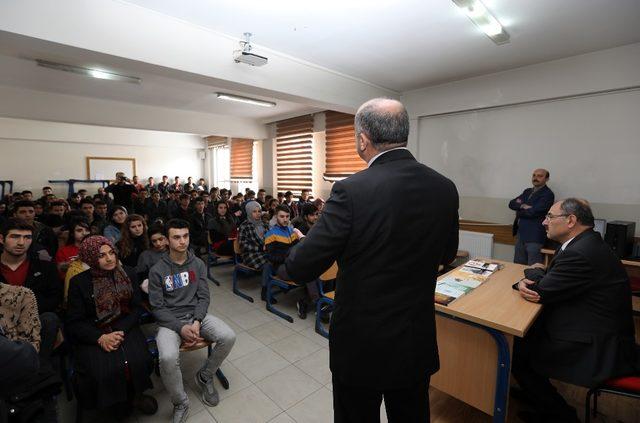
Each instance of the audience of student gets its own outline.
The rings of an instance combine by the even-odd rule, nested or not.
[[[209,221],[208,225],[209,237],[213,249],[216,254],[224,256],[230,256],[234,255],[233,242],[232,238],[237,237],[237,228],[235,220],[229,211],[227,203],[223,201],[219,201],[215,203],[215,213]]]
[[[263,222],[261,205],[253,200],[245,205],[247,218],[239,227],[238,238],[239,244],[242,251],[242,260],[244,264],[260,271],[268,261],[267,255],[264,250],[264,237],[269,228],[267,224]],[[264,301],[266,291],[265,282],[263,279],[262,293],[261,297]]]
[[[209,225],[209,220],[213,217],[205,212],[205,203],[203,198],[199,197],[193,202],[194,208],[189,220],[190,228],[190,242],[194,250],[198,254],[206,254],[208,245],[208,234],[207,230]]]
[[[190,175],[187,179],[187,181],[184,185],[183,188],[183,192],[188,193],[195,189],[195,185],[192,180],[192,178]]]
[[[168,191],[171,192],[183,192],[183,187],[181,183],[180,184],[180,180],[179,176],[175,176],[173,184],[169,186]]]
[[[140,255],[135,269],[140,281],[143,281],[148,278],[149,271],[160,259],[162,255],[168,251],[168,242],[164,232],[164,226],[161,224],[154,224],[148,229],[149,248],[142,252]]]
[[[292,219],[298,216],[298,214],[297,203],[293,201],[293,194],[291,191],[287,191],[284,195],[284,201],[280,204],[283,204],[287,206],[291,211],[291,217]]]
[[[55,262],[57,266],[59,276],[61,281],[65,280],[67,270],[71,262],[77,259],[80,245],[83,239],[91,233],[90,227],[86,219],[75,219],[69,225],[69,234],[66,245],[58,249],[55,258]]]
[[[144,217],[137,214],[131,214],[126,218],[120,240],[116,244],[117,251],[122,264],[133,268],[137,265],[139,256],[143,251],[147,250],[149,246],[147,234],[147,225]]]
[[[137,175],[134,175],[132,178],[132,184],[138,193],[144,190],[144,186],[139,182],[139,179]]]
[[[156,185],[153,177],[149,177],[147,181],[147,183],[144,187],[144,191],[145,189],[149,195],[152,191],[157,190],[157,185]]]
[[[58,237],[50,227],[40,222],[35,222],[35,208],[33,202],[24,200],[14,202],[14,216],[25,221],[25,222],[33,227],[33,234],[34,248],[41,259],[51,261],[57,252],[58,244]]]
[[[318,208],[314,205],[310,203],[306,203],[302,205],[300,215],[292,221],[293,227],[299,230],[303,235],[307,235],[308,232],[311,228],[317,221],[319,217],[319,213]]]
[[[152,191],[150,201],[147,202],[145,211],[144,213],[145,217],[149,223],[153,223],[159,220],[162,222],[166,222],[168,215],[168,211],[167,204],[161,198],[161,193],[158,191]]]
[[[319,198],[313,199],[315,200],[311,203],[317,207],[319,215],[321,215],[322,211],[324,208],[325,202],[322,198],[318,197]]]
[[[90,269],[75,276],[71,282],[66,328],[74,343],[75,381],[83,404],[92,408],[110,411],[120,418],[128,415],[133,407],[148,415],[154,414],[158,407],[155,398],[142,393],[153,386],[149,377],[153,369],[153,360],[147,348],[146,340],[139,326],[142,310],[136,273],[131,269],[125,269],[118,264],[118,258],[112,243],[103,236],[88,236],[81,245],[79,254],[82,261],[89,265]]]
[[[172,213],[172,218],[183,219],[181,220],[189,221],[191,211],[189,207],[191,200],[190,194],[185,193],[179,194],[179,199],[178,208]]]
[[[104,236],[108,239],[115,244],[120,240],[122,232],[128,213],[126,208],[122,206],[114,206],[111,211],[111,215],[110,224],[105,227],[104,232]]]
[[[72,193],[68,199],[68,204],[71,210],[76,210],[80,208],[80,203],[82,199],[79,193]]]
[[[142,215],[146,214],[146,209],[147,203],[149,199],[147,195],[147,190],[143,189],[138,192],[138,193],[133,203],[133,207],[134,213]]]
[[[173,219],[166,224],[166,233],[169,243],[169,253],[162,256],[161,260],[151,268],[149,275],[149,298],[153,315],[160,326],[156,339],[160,360],[161,377],[174,406],[173,422],[185,422],[189,407],[189,400],[184,388],[179,358],[180,345],[190,346],[205,340],[215,343],[212,352],[195,376],[196,383],[202,391],[201,398],[207,406],[216,406],[220,400],[212,379],[217,370],[230,351],[235,341],[235,332],[220,319],[208,313],[209,303],[209,293],[206,267],[203,261],[189,251],[189,225],[185,220]]]
[[[121,206],[128,210],[132,210],[133,206],[132,202],[133,200],[133,196],[137,191],[133,184],[125,176],[123,172],[118,172],[116,175],[116,181],[105,188],[105,193],[109,193],[113,195],[113,204],[117,206]]]
[[[94,214],[95,218],[91,227],[91,231],[93,235],[97,234],[102,235],[106,227],[109,223],[108,214],[108,208],[106,203],[102,200],[96,199],[94,202],[94,207],[95,211]]]
[[[198,181],[198,183],[195,188],[198,192],[198,193],[207,192],[208,192],[208,188],[206,184],[206,182],[204,178],[200,178]]]
[[[259,189],[257,194],[256,201],[263,207],[265,206],[266,200],[266,190],[264,189]]]

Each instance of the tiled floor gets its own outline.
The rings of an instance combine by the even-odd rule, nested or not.
[[[186,390],[191,402],[189,423],[333,423],[331,375],[328,365],[329,361],[328,341],[314,332],[315,313],[311,313],[305,321],[296,317],[295,302],[302,293],[294,291],[280,297],[278,307],[294,317],[294,323],[289,323],[266,310],[264,302],[260,301],[259,277],[241,279],[241,288],[254,297],[255,302],[251,303],[231,293],[231,265],[211,268],[214,277],[221,282],[221,287],[210,284],[211,302],[209,311],[226,322],[236,331],[237,339],[233,349],[221,367],[230,383],[230,390],[224,390],[215,379],[221,400],[217,407],[207,407],[201,401],[193,377],[206,356],[206,349],[182,354],[182,367]],[[430,389],[431,422],[491,422],[491,417],[434,389]],[[154,375],[153,380],[155,387],[152,393],[159,402],[158,414],[151,416],[133,415],[128,422],[171,422],[172,406],[161,380]],[[611,403],[607,411],[607,398],[602,400],[602,410],[624,419],[600,417],[595,421],[635,421],[640,415],[633,411],[633,402]],[[59,402],[61,423],[73,422],[75,418],[75,402],[69,402],[61,395]],[[560,391],[581,411],[584,392],[561,386]],[[97,423],[112,421],[107,417],[94,412],[84,412],[84,422]],[[518,403],[510,401],[508,421],[518,421],[515,415],[518,409]],[[381,423],[387,423],[384,407],[381,407]]]

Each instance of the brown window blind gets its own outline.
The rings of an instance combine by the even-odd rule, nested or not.
[[[205,137],[206,143],[207,143],[207,147],[213,147],[219,145],[228,143],[227,142],[227,137],[219,136],[212,135],[212,136]]]
[[[250,180],[254,177],[252,175],[253,141],[252,139],[231,138],[230,147],[230,180]]]
[[[365,168],[366,164],[358,155],[356,150],[355,143],[354,117],[353,115],[331,111],[325,112],[326,122],[326,164],[324,176],[324,180],[334,181],[343,179]]]
[[[303,188],[312,189],[312,153],[313,119],[312,114],[276,122],[276,165],[277,191],[282,192],[290,191],[298,196]]]

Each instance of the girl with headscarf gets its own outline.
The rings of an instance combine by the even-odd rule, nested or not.
[[[239,227],[239,242],[242,253],[242,260],[244,264],[259,270],[265,265],[268,261],[264,248],[264,234],[269,230],[268,225],[263,222],[262,217],[262,209],[259,203],[255,201],[249,201],[245,206],[247,218]]]
[[[127,415],[134,406],[145,414],[154,414],[157,410],[157,402],[153,397],[141,394],[152,386],[149,375],[153,369],[153,360],[147,348],[145,337],[138,326],[142,310],[136,273],[131,269],[124,270],[120,265],[113,245],[107,238],[100,236],[89,236],[80,244],[79,259],[88,265],[89,269],[73,277],[70,286],[66,328],[75,350],[75,365],[74,382],[80,400],[84,407],[111,411],[121,418]]]

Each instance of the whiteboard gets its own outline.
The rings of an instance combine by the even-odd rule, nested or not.
[[[136,174],[136,164],[134,158],[101,157],[87,157],[87,178],[93,180],[114,180],[116,172],[123,172],[129,178]]]
[[[640,158],[640,91],[625,91],[601,95],[522,105],[508,106],[503,108],[459,114],[419,118],[419,160],[453,180],[462,196],[497,198],[513,198],[530,185],[532,170],[539,167],[549,169],[551,176],[549,184],[558,199],[573,196],[585,198],[592,202],[615,204],[640,204],[640,192],[638,185],[637,168]]]

